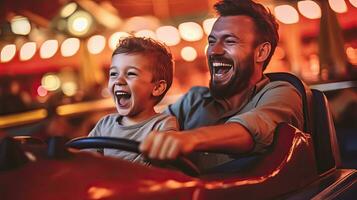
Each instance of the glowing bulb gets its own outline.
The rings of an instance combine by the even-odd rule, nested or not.
[[[211,18],[204,20],[203,23],[204,33],[205,31],[206,35],[209,35],[215,22],[217,19],[218,18]]]
[[[1,61],[2,63],[10,61],[15,55],[16,53],[16,46],[14,44],[10,44],[5,46],[4,46],[2,50],[1,51]]]
[[[179,32],[176,27],[170,26],[161,26],[156,30],[156,34],[159,40],[166,44],[166,45],[171,46],[177,45],[180,41],[181,40],[180,37]]]
[[[103,51],[105,47],[105,43],[106,41],[105,37],[100,35],[95,35],[90,38],[89,39],[87,45],[88,51],[92,54],[98,54]]]
[[[38,96],[43,97],[47,95],[48,93],[48,91],[42,86],[40,86],[37,88],[37,92]]]
[[[82,36],[87,34],[88,33],[93,22],[91,15],[84,11],[78,11],[69,17],[68,22],[68,31],[72,34],[78,36]]]
[[[274,7],[275,15],[279,21],[285,24],[291,24],[296,23],[299,21],[299,17],[298,13],[295,8],[289,5],[282,5]]]
[[[76,3],[74,2],[72,2],[68,4],[64,7],[62,9],[60,13],[61,17],[65,18],[69,16],[74,13],[74,12],[77,8],[78,7]]]
[[[188,47],[184,47],[181,51],[181,56],[184,60],[189,62],[194,61],[197,57],[197,52],[193,47],[187,46]]]
[[[317,3],[313,1],[309,0],[305,0],[303,1],[299,1],[298,4],[298,9],[301,14],[305,17],[311,19],[317,19],[321,17],[321,9]]]
[[[357,0],[349,0],[352,5],[357,8]]]
[[[45,41],[42,45],[40,49],[40,57],[44,59],[51,58],[53,56],[54,56],[58,49],[58,41],[56,40],[49,40]]]
[[[202,39],[203,35],[203,31],[200,25],[194,22],[184,22],[186,23],[181,23],[178,28],[181,36],[184,40],[189,41],[197,41],[201,39]]]
[[[115,33],[114,33],[110,36],[109,41],[109,48],[112,50],[114,50],[116,47],[120,39],[126,37],[130,36],[130,34],[125,32],[117,32]]]
[[[42,87],[49,91],[54,91],[58,89],[59,89],[61,82],[60,84],[60,80],[58,76],[54,74],[47,74],[42,77],[41,82]]]
[[[77,38],[68,38],[62,43],[61,48],[61,52],[62,56],[67,57],[69,57],[75,55],[78,51],[80,47],[80,40]]]
[[[65,82],[67,83],[63,83],[61,87],[61,88],[63,92],[66,96],[72,96],[76,94],[78,88],[76,83],[74,82]]]
[[[37,46],[35,42],[28,42],[26,43],[21,47],[20,52],[20,60],[25,61],[30,59],[35,55]]]
[[[27,35],[29,34],[31,30],[31,26],[29,20],[25,17],[19,16],[15,16],[11,21],[11,29],[13,33],[21,35]]]
[[[328,0],[329,4],[331,8],[331,9],[337,13],[343,13],[347,12],[347,6],[344,0]]]

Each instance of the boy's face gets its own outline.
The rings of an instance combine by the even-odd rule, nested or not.
[[[152,81],[153,77],[150,64],[152,63],[149,58],[141,54],[117,54],[112,57],[112,63],[110,68],[109,75],[108,87],[115,101],[118,113],[122,116],[133,116],[153,110],[154,103],[153,92],[155,85]]]

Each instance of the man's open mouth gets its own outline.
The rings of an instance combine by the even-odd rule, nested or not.
[[[233,72],[233,62],[231,61],[226,60],[222,61],[224,60],[217,61],[219,60],[214,60],[211,62],[213,69],[212,68],[213,76],[214,81],[223,81],[230,78],[230,77]]]
[[[116,97],[117,101],[119,105],[119,106],[123,107],[127,107],[125,106],[129,105],[131,96],[131,94],[125,91],[115,91],[115,93],[114,93]]]

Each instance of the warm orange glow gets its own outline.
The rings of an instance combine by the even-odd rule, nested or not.
[[[40,49],[40,57],[44,59],[51,58],[53,56],[54,56],[58,49],[58,41],[56,40],[49,40],[45,41],[42,45]]]
[[[21,47],[20,52],[20,60],[25,61],[30,59],[35,55],[37,46],[35,42],[28,42],[26,43]]]
[[[88,189],[88,193],[89,199],[94,199],[92,200],[101,199],[108,198],[114,194],[114,191],[110,189],[101,187],[95,187],[93,186]]]
[[[148,38],[157,39],[157,37],[154,31],[146,29],[142,30],[141,30],[135,33],[135,36],[138,37],[144,37]]]
[[[16,46],[14,44],[10,44],[5,46],[4,46],[2,50],[1,51],[1,57],[0,61],[3,63],[8,62],[11,60],[12,60],[16,53]]]
[[[116,32],[112,34],[109,39],[109,48],[112,50],[114,50],[116,47],[120,39],[126,37],[130,36],[130,34],[125,32]]]
[[[61,52],[62,56],[67,57],[69,57],[75,55],[78,51],[80,47],[80,40],[77,38],[68,38],[62,43],[61,48]]]
[[[181,51],[181,56],[184,60],[189,62],[194,61],[197,57],[197,52],[193,47],[187,46],[188,47],[184,47]]]
[[[42,87],[49,91],[54,91],[58,89],[59,89],[59,88],[61,84],[61,82],[58,76],[54,74],[46,74],[42,77],[41,82]]]
[[[347,6],[345,1],[343,0],[328,0],[330,6],[332,10],[336,12],[337,13],[343,13],[347,12]]]
[[[283,59],[285,56],[285,50],[282,48],[278,46],[277,46],[274,53],[274,57],[279,60]]]
[[[274,9],[275,15],[277,19],[281,22],[285,24],[293,24],[298,22],[299,21],[299,17],[298,13],[295,8],[289,5],[279,5],[281,6],[276,6]]]
[[[90,14],[84,11],[78,11],[69,17],[68,22],[68,31],[72,34],[76,36],[82,36],[87,34],[92,26],[93,20]]]
[[[184,22],[186,23],[182,23],[178,26],[179,32],[182,38],[183,39],[187,41],[197,41],[201,39],[202,39],[203,35],[203,31],[201,26],[198,24],[194,22]]]
[[[205,35],[209,35],[215,22],[217,19],[218,18],[210,18],[208,19],[207,19],[203,21],[203,26],[204,32],[207,34]]]
[[[352,64],[357,65],[357,49],[354,49],[353,47],[349,47],[346,49],[346,53],[347,57]]]
[[[299,1],[298,4],[298,9],[301,14],[305,17],[311,19],[317,19],[321,17],[321,9],[319,5],[315,2],[311,0],[305,0],[303,1]]]
[[[88,40],[87,45],[88,51],[92,54],[98,54],[103,51],[105,47],[106,41],[105,37],[100,35],[94,35]]]
[[[177,45],[180,41],[181,40],[178,29],[172,26],[160,26],[156,31],[157,38],[168,46],[172,46]]]
[[[74,82],[67,82],[62,84],[61,88],[63,92],[66,96],[72,96],[76,94],[78,87],[76,83]]]

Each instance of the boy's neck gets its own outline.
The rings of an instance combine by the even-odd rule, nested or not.
[[[148,110],[147,110],[140,113],[134,114],[136,115],[128,116],[122,116],[121,121],[119,122],[121,125],[128,126],[137,124],[142,122],[152,117],[157,114],[153,108]]]

